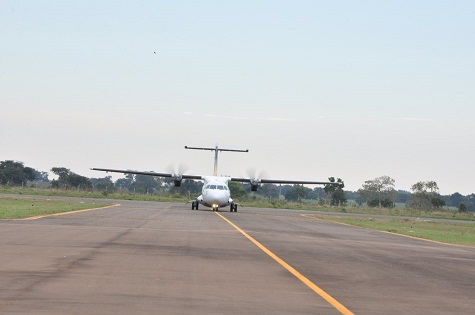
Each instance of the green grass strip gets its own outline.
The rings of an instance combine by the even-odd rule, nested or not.
[[[399,234],[414,237],[440,242],[444,243],[471,246],[475,246],[475,224],[472,222],[458,222],[436,221],[412,219],[380,218],[356,218],[332,216],[312,215],[308,215],[308,217],[314,217],[319,219],[343,223],[366,228]]]
[[[55,214],[65,212],[103,207],[111,204],[109,203],[85,202],[78,202],[48,199],[22,199],[0,197],[0,219],[19,219],[45,215]]]

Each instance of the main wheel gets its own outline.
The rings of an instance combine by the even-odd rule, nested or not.
[[[199,202],[197,201],[193,201],[192,204],[192,210],[198,210],[199,208]]]
[[[235,209],[233,209],[235,213],[236,212],[237,212],[238,205],[236,203],[233,208]]]

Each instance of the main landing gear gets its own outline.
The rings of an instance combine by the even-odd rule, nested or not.
[[[193,201],[192,204],[192,210],[198,210],[199,206],[199,205],[198,201]]]
[[[231,204],[230,205],[230,212],[237,212],[238,205],[233,203]]]

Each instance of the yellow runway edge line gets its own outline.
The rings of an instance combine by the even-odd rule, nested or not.
[[[66,212],[56,213],[52,214],[42,215],[31,217],[19,219],[13,219],[16,220],[35,220],[47,217],[55,216],[59,216],[64,215],[76,213],[85,212],[103,209],[119,206],[121,205],[119,204],[113,204],[115,205],[111,205],[102,207],[87,209],[79,210],[75,210]]]
[[[272,258],[301,281],[335,308],[342,314],[347,315],[355,315],[339,302],[299,272],[276,255],[240,228],[232,222],[216,211],[215,213],[219,216],[238,231],[258,247]]]

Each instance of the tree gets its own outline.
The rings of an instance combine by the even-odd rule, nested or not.
[[[330,205],[338,205],[336,206],[345,205],[347,201],[347,199],[345,193],[343,190],[344,186],[343,179],[342,181],[339,177],[335,182],[335,177],[331,177],[330,176],[329,181],[334,183],[338,183],[338,185],[334,184],[326,184],[324,187],[325,194],[329,197],[330,197]]]
[[[446,205],[446,204],[445,200],[440,197],[436,196],[431,198],[431,204],[433,208],[441,208]]]
[[[402,203],[406,203],[409,198],[411,194],[410,192],[402,190],[398,190],[398,195],[395,201],[396,202]]]
[[[292,185],[280,185],[279,187],[280,193],[281,196],[282,194],[285,198],[285,196],[288,192],[294,188],[294,186]]]
[[[246,196],[246,191],[241,183],[235,182],[229,182],[228,184],[229,190],[230,188],[231,197],[235,199],[238,199]]]
[[[394,202],[392,200],[388,199],[382,199],[384,200],[380,200],[380,203],[381,207],[386,208],[394,208],[395,206]]]
[[[52,188],[65,188],[67,189],[73,187],[73,188],[90,189],[92,188],[92,185],[88,178],[77,174],[64,167],[53,167],[50,171],[58,176],[58,179],[52,181]]]
[[[48,172],[45,172],[34,170],[35,178],[34,180],[40,182],[49,182],[49,180],[48,176],[49,176]]]
[[[409,199],[408,198],[407,206],[411,208],[430,209],[434,207],[433,200],[434,200],[437,206],[440,202],[433,198],[440,198],[440,194],[438,193],[439,189],[437,183],[434,181],[429,181],[425,182],[421,181],[411,186],[412,193]]]
[[[458,207],[458,205],[459,205],[464,202],[466,198],[462,195],[459,193],[457,192],[449,196],[449,206]]]
[[[187,193],[189,193],[193,195],[200,195],[203,187],[203,183],[202,181],[190,180],[184,180],[181,186]]]
[[[159,187],[159,183],[153,176],[145,175],[135,175],[134,177],[134,181],[129,188],[129,191],[132,191],[138,193],[146,194],[153,193],[155,189]]]
[[[458,210],[460,213],[464,213],[467,212],[467,207],[465,203],[461,203],[458,208]]]
[[[472,193],[472,194],[466,196],[467,201],[468,205],[468,211],[475,211],[475,194]]]
[[[176,187],[172,184],[170,185],[169,192],[171,194],[175,194],[177,193],[181,195],[185,195],[190,197],[190,199],[192,195],[197,195],[201,192],[203,185],[202,181],[198,181],[186,179],[182,182],[180,187]]]
[[[307,197],[309,199],[320,200],[325,194],[325,192],[323,188],[321,187],[315,187],[309,194]]]
[[[129,190],[134,181],[134,175],[132,174],[127,174],[126,173],[125,178],[121,178],[117,180],[116,179],[115,186],[118,187],[120,191],[121,190],[124,189]]]
[[[358,190],[358,194],[364,199],[369,206],[375,206],[380,207],[384,205],[388,205],[393,206],[395,201],[398,196],[398,193],[395,189],[395,180],[388,176],[382,176],[374,179],[365,181],[362,188]]]
[[[344,190],[338,187],[332,194],[331,197],[331,203],[329,204],[336,206],[341,206],[346,205],[347,201],[346,195]]]
[[[303,186],[298,185],[294,185],[293,188],[294,189],[289,190],[285,195],[285,199],[291,201],[296,201],[301,202],[303,198],[305,198],[311,191],[311,189]]]
[[[93,178],[89,179],[89,180],[93,186],[93,188],[98,190],[101,191],[113,192],[117,190],[117,189],[112,181],[112,177],[110,176],[105,176],[107,177],[99,178]]]
[[[77,174],[72,172],[71,173],[68,177],[67,182],[68,186],[76,188],[89,189],[93,188],[92,187],[92,185],[88,178]]]
[[[29,167],[25,167],[22,162],[16,162],[12,160],[6,160],[1,162],[0,163],[0,183],[5,185],[21,186],[27,182],[27,181],[31,181],[35,179],[36,175],[35,174],[35,170]]]
[[[260,194],[266,197],[270,200],[273,198],[278,198],[279,196],[279,187],[273,184],[262,184],[258,191]]]

